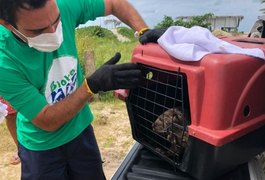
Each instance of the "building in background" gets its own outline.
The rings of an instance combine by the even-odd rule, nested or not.
[[[240,23],[244,17],[245,16],[212,16],[212,17],[208,19],[208,21],[211,25],[210,29],[211,31],[219,29],[228,31],[235,30],[237,31],[240,24]],[[185,21],[189,21],[193,16],[179,16],[175,19],[181,19]]]

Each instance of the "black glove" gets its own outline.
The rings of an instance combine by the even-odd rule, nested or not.
[[[139,40],[141,44],[145,44],[150,42],[157,43],[157,41],[164,33],[167,29],[165,28],[158,28],[154,29],[147,30],[140,36]]]
[[[106,91],[120,89],[130,89],[134,88],[140,83],[142,75],[141,76],[141,71],[138,66],[137,64],[128,63],[120,64],[116,64],[120,59],[121,56],[120,53],[116,53],[114,57],[112,57],[109,61],[104,64],[98,69],[89,77],[87,79],[87,83],[93,93],[97,93],[100,91]]]

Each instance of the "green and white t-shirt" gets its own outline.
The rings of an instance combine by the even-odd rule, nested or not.
[[[93,116],[88,105],[87,105],[72,119],[56,131],[52,132],[45,131],[32,124],[31,120],[40,112],[42,108],[48,104],[53,104],[63,99],[67,96],[72,93],[80,86],[83,81],[83,76],[80,65],[78,61],[75,40],[75,29],[79,24],[83,24],[89,20],[93,20],[97,17],[104,15],[104,0],[76,0],[73,4],[73,0],[56,0],[60,11],[63,30],[63,36],[64,40],[60,48],[54,52],[48,53],[41,52],[29,47],[28,45],[16,39],[12,33],[2,26],[0,26],[0,95],[10,102],[14,108],[18,111],[17,122],[18,141],[25,147],[31,150],[46,150],[54,148],[64,144],[70,141],[79,135],[93,120]]]

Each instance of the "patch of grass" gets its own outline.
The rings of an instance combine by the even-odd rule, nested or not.
[[[134,35],[134,30],[131,29],[126,27],[118,27],[117,29],[119,34],[120,34],[130,39],[130,40],[135,42],[138,41],[138,37],[137,39]]]
[[[77,39],[79,37],[83,38],[81,37],[88,36],[97,37],[107,39],[105,38],[110,39],[115,39],[115,35],[112,32],[105,28],[103,28],[99,26],[88,26],[90,27],[77,28],[76,31],[76,35]]]
[[[110,137],[107,137],[103,145],[103,148],[107,148],[111,147],[115,144],[116,138],[112,136],[108,136]]]
[[[133,38],[136,40],[129,42],[123,42],[118,41],[115,35],[109,30],[104,28],[100,28],[93,26],[92,27],[78,28],[76,31],[76,41],[78,52],[78,56],[82,67],[84,67],[84,51],[93,51],[95,56],[95,64],[97,69],[99,67],[106,62],[115,55],[116,51],[121,53],[121,58],[118,63],[130,62],[133,49],[138,42],[136,38]],[[108,92],[106,93],[100,93],[99,99],[102,101],[111,101],[114,99],[113,92]],[[121,32],[131,37],[132,30],[128,28],[124,27],[123,28],[119,28]],[[98,30],[104,34],[103,37],[98,35]]]
[[[105,102],[115,102],[115,100],[117,99],[113,98],[113,91],[108,91],[110,92],[100,92],[99,95],[99,100]]]
[[[104,38],[93,35],[91,28],[93,29],[95,27],[86,27],[84,28],[80,28],[76,30],[76,42],[78,51],[78,55],[81,63],[83,63],[84,57],[84,52],[87,51],[94,51],[95,57],[96,67],[98,67],[115,55],[116,52],[120,52],[122,56],[120,62],[120,63],[129,62],[131,57],[132,51],[135,46],[138,42],[137,41],[131,42],[127,42],[123,43],[119,42],[114,34],[110,31],[106,29],[102,28],[105,34]]]
[[[127,150],[131,147],[133,143],[131,143],[135,141],[133,140],[129,139],[131,140],[125,141],[122,145],[122,146],[125,150],[125,153],[127,153]]]

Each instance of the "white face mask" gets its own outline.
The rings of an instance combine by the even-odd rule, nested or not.
[[[51,52],[57,50],[61,45],[63,41],[62,23],[59,21],[55,32],[51,33],[44,33],[39,35],[35,37],[27,37],[13,27],[12,28],[12,32],[22,39],[22,40],[28,44],[28,46],[36,49],[43,52]]]

